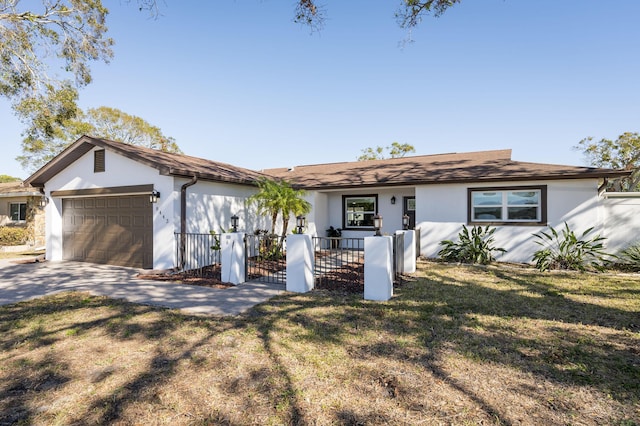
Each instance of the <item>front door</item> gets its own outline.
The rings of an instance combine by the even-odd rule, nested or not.
[[[409,224],[408,229],[415,229],[416,222],[415,211],[415,197],[403,197],[403,214],[408,215],[409,217]]]

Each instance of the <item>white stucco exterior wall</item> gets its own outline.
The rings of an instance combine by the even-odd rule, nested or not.
[[[343,228],[343,196],[377,195],[378,199],[378,212],[383,218],[383,226],[381,233],[388,235],[392,235],[398,230],[402,230],[403,202],[403,197],[414,197],[414,192],[413,188],[403,187],[389,187],[387,188],[351,189],[338,192],[329,192],[325,193],[328,216],[328,221],[317,227],[319,236],[326,236],[326,231],[331,225],[335,228]],[[353,238],[369,236],[373,235],[373,230],[343,230],[342,236],[348,238]],[[395,196],[396,200],[395,204],[391,204],[391,198]]]
[[[246,200],[258,190],[253,186],[213,182],[200,180],[196,184],[186,188],[187,198],[186,233],[207,233],[211,231],[215,233],[226,232],[231,228],[231,216],[235,215],[239,216],[238,232],[246,232],[251,233],[259,226],[266,228],[264,218],[257,218],[253,207],[247,205]],[[176,177],[173,188],[177,200],[174,205],[175,232],[180,232],[180,199],[182,186],[190,181],[190,179]]]
[[[105,156],[105,172],[94,173],[94,150],[88,152],[48,181],[45,185],[45,195],[51,199],[46,208],[46,234],[47,246],[46,255],[49,260],[62,260],[62,199],[58,197],[51,198],[52,191],[102,188],[124,186],[153,184],[155,189],[161,193],[161,198],[153,208],[154,244],[154,269],[172,268],[175,250],[173,233],[174,215],[173,177],[161,176],[157,170],[134,161],[106,149]]]
[[[440,247],[439,242],[447,239],[456,240],[463,224],[467,225],[467,189],[492,186],[509,187],[540,185],[547,185],[547,216],[548,224],[557,228],[566,221],[574,231],[581,233],[591,226],[595,227],[594,234],[603,230],[604,215],[598,207],[599,201],[597,192],[598,182],[596,178],[576,180],[538,181],[516,182],[496,185],[478,184],[459,184],[425,185],[416,187],[416,225],[421,231],[421,254],[426,257],[436,257]],[[533,254],[539,247],[534,241],[532,234],[548,228],[545,226],[496,226],[495,237],[497,246],[507,249],[507,253],[497,256],[498,260],[514,262],[530,262]]]
[[[604,243],[607,251],[613,254],[616,254],[628,247],[636,244],[640,244],[640,193],[604,193],[601,199],[601,206],[604,217],[605,228],[602,236],[607,238]]]

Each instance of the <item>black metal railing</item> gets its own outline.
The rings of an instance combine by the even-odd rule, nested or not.
[[[260,234],[246,234],[244,239],[245,243],[245,254],[246,276],[247,281],[255,280],[270,283],[286,284],[286,239],[276,235]]]
[[[221,278],[220,234],[208,233],[210,234],[188,233],[183,234],[175,233],[177,254],[176,255],[177,262],[176,269],[180,270],[186,273],[199,277]]]
[[[313,237],[314,253],[314,273],[315,287],[321,289],[339,290],[351,292],[364,292],[364,238],[345,238],[323,237]]]

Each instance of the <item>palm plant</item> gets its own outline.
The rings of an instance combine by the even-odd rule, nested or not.
[[[267,179],[265,178],[258,181],[258,192],[250,197],[248,198],[249,203],[256,205],[258,213],[264,215],[268,215],[271,219],[271,234],[274,235],[276,227],[278,215],[281,209],[281,193],[279,183],[273,180]]]
[[[271,235],[276,235],[276,228],[278,217],[281,214],[283,223],[282,229],[281,238],[277,246],[277,252],[280,252],[282,248],[282,242],[286,236],[288,229],[289,219],[291,215],[301,215],[309,213],[311,209],[311,204],[302,198],[305,194],[305,191],[293,188],[288,182],[267,179],[263,179],[258,182],[259,191],[249,198],[249,202],[256,205],[258,209],[258,213],[268,215],[271,219]]]

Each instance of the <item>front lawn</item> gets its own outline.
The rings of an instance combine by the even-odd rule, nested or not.
[[[361,296],[318,291],[303,295],[287,294],[260,305],[241,317],[200,317],[78,293],[60,295],[0,308],[0,424],[229,424],[234,425],[257,424],[407,424],[532,424],[640,425],[640,276],[567,273],[544,273],[501,266],[478,267],[421,262],[416,278],[404,283],[389,303],[363,302]]]

